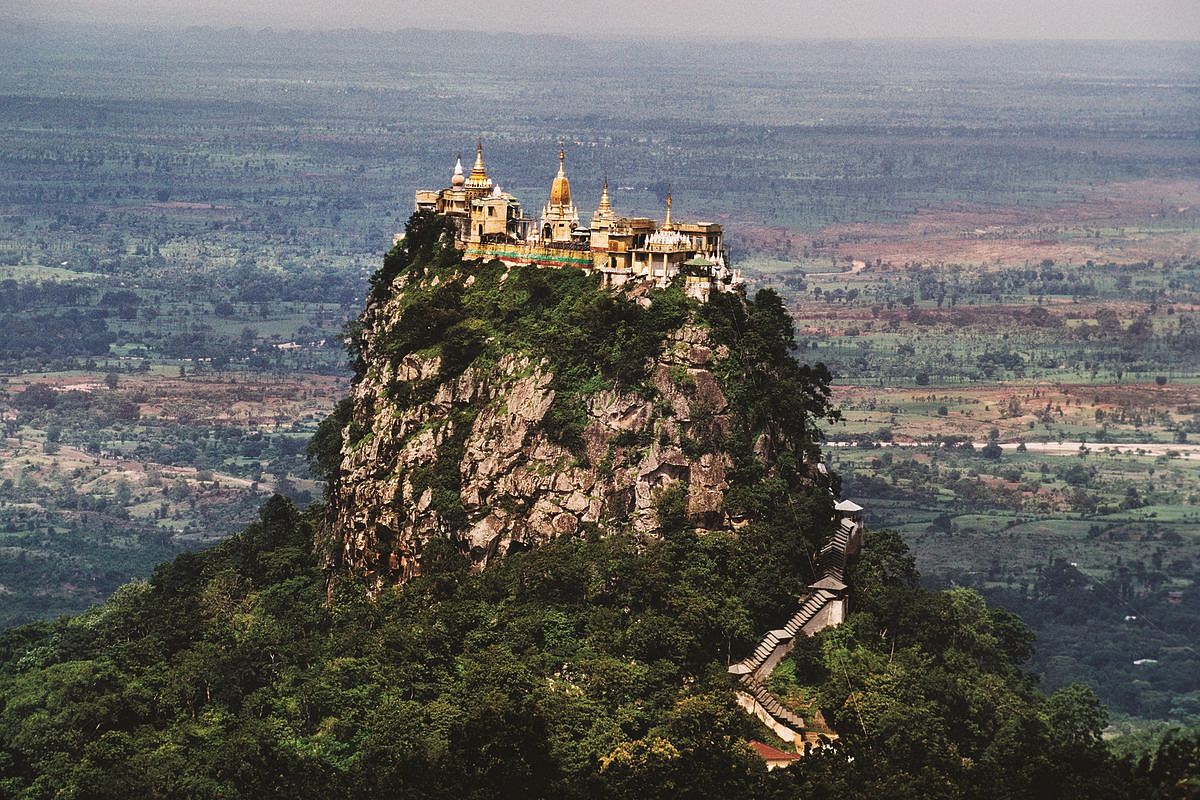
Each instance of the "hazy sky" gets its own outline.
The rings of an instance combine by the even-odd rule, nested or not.
[[[1162,39],[1200,40],[1200,0],[608,0],[604,2],[551,2],[547,0],[501,0],[490,4],[471,0],[201,0],[0,0],[0,17],[10,14],[34,20],[120,23],[160,26],[194,25],[296,28],[361,28],[392,29],[408,27],[561,33],[570,36],[602,35],[675,34],[687,37],[772,37],[776,38],[911,37]]]

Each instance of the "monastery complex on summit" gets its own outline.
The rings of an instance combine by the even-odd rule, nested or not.
[[[415,192],[416,210],[431,211],[453,218],[457,227],[457,243],[469,259],[499,260],[509,264],[580,268],[600,273],[605,285],[616,287],[635,281],[663,287],[682,274],[687,295],[706,301],[712,291],[727,291],[741,284],[741,276],[728,267],[722,225],[708,222],[677,222],[672,219],[671,196],[668,190],[664,220],[615,215],[610,200],[606,178],[599,203],[589,226],[582,226],[565,170],[565,152],[560,147],[558,171],[552,182],[549,197],[537,221],[524,212],[519,201],[496,185],[485,170],[481,143],[471,172],[464,175],[461,158],[456,162],[449,188]]]

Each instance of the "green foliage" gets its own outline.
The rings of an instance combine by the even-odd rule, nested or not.
[[[904,543],[893,533],[870,533],[863,555],[851,568],[855,609],[844,625],[824,631],[813,641],[821,646],[816,658],[810,645],[798,648],[791,658],[795,673],[805,679],[828,719],[842,735],[836,746],[840,770],[827,754],[807,757],[800,768],[788,771],[796,790],[846,797],[1043,798],[1141,798],[1155,785],[1147,770],[1116,759],[1100,737],[1107,720],[1092,691],[1073,686],[1048,698],[1038,693],[1018,664],[1030,653],[1031,633],[1010,613],[988,608],[978,593],[963,589],[934,593],[921,589]]]
[[[343,430],[349,422],[353,406],[349,397],[338,402],[334,409],[321,423],[306,448],[306,455],[311,473],[319,480],[328,481],[336,472],[341,461],[342,439]]]
[[[777,292],[763,288],[748,302],[735,294],[717,293],[701,310],[701,318],[710,326],[715,341],[730,347],[730,357],[721,366],[721,377],[732,406],[740,420],[738,448],[745,452],[753,447],[755,436],[765,432],[776,449],[794,448],[797,453],[813,459],[819,456],[820,430],[814,427],[814,421],[825,416],[837,420],[836,411],[826,414],[830,375],[823,364],[801,365],[792,357],[791,350],[795,347],[793,323]]]
[[[1194,800],[1200,796],[1200,733],[1194,732],[1189,734],[1174,730],[1164,738],[1155,750],[1143,756],[1139,762],[1140,771],[1146,774],[1146,787],[1150,792],[1146,796],[1155,800]]]
[[[641,543],[620,537],[591,541],[567,538],[508,558],[482,575],[468,575],[465,560],[447,539],[429,542],[424,576],[371,602],[350,586],[338,587],[334,606],[325,606],[325,580],[309,550],[321,509],[302,514],[278,496],[263,506],[259,523],[202,554],[187,554],[158,569],[150,582],[118,593],[108,604],[78,618],[7,632],[0,640],[0,769],[8,797],[32,797],[89,790],[92,796],[232,796],[345,797],[408,791],[434,797],[624,797],[637,785],[687,787],[684,796],[711,796],[762,779],[762,769],[740,742],[752,730],[732,705],[722,674],[726,644],[750,647],[750,631],[768,621],[748,619],[731,635],[722,608],[751,606],[747,570],[758,569],[757,555],[731,536]],[[680,757],[669,776],[621,753],[642,751],[646,742],[661,742]]]
[[[716,294],[700,311],[700,317],[709,327],[715,342],[729,347],[729,356],[717,365],[716,372],[734,413],[735,425],[726,444],[735,460],[735,471],[726,504],[732,513],[785,526],[797,511],[790,506],[797,500],[790,489],[811,478],[805,462],[819,459],[820,419],[837,420],[839,414],[828,406],[830,374],[823,364],[801,365],[790,354],[795,345],[792,320],[775,291],[764,288],[750,302],[732,294]],[[823,530],[808,530],[809,542],[815,545],[825,535]]]
[[[418,277],[426,267],[445,266],[455,259],[453,222],[449,218],[429,212],[416,212],[408,219],[405,238],[395,244],[385,257],[383,267],[371,277],[369,298],[375,300],[383,299],[390,293],[393,281],[399,277]]]
[[[687,527],[686,507],[687,503],[687,485],[680,482],[675,482],[664,487],[657,496],[655,503],[655,507],[659,531],[665,536],[670,536],[684,532]]]
[[[116,339],[116,335],[108,329],[103,313],[96,311],[85,312],[71,311],[60,313],[51,312],[34,314],[27,313],[9,314],[0,313],[0,325],[6,333],[0,341],[0,360],[43,358],[62,354],[102,355],[108,353],[110,344]]]

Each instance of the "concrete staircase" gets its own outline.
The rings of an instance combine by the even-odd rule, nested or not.
[[[765,687],[752,677],[748,676],[742,680],[742,685],[747,691],[762,707],[766,709],[775,720],[796,731],[803,730],[806,726],[805,720],[797,714],[783,706]]]
[[[822,567],[823,577],[827,575],[834,577],[839,581],[843,579],[849,542],[858,524],[848,520],[842,520],[830,539],[822,548],[820,552],[820,562]]]
[[[827,603],[837,597],[836,593],[823,589],[819,589],[804,599],[799,609],[789,620],[783,629],[793,637],[799,634],[803,629]]]
[[[812,635],[826,627],[839,624],[845,616],[844,575],[848,553],[853,543],[861,541],[862,525],[861,516],[856,512],[853,516],[841,515],[837,518],[835,531],[819,551],[820,578],[811,586],[812,592],[799,598],[799,606],[782,628],[767,632],[750,655],[728,668],[729,672],[737,677],[739,685],[735,692],[738,703],[743,709],[757,717],[783,740],[791,743],[802,753],[806,743],[818,743],[821,736],[831,736],[828,732],[818,733],[810,729],[804,718],[787,708],[763,684],[777,665],[791,651],[797,637]]]

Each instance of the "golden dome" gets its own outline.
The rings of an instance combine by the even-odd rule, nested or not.
[[[550,194],[549,204],[553,206],[569,206],[571,203],[571,193],[569,181],[566,176],[564,170],[565,152],[560,146],[560,166],[557,174],[553,181]]]

